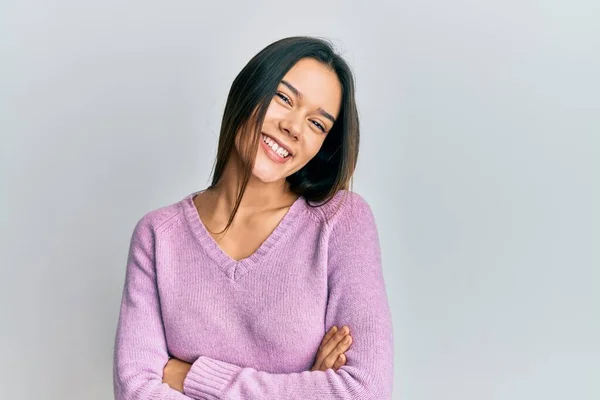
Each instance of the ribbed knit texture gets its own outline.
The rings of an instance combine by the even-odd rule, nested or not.
[[[236,261],[223,252],[204,226],[193,203],[194,192],[176,203],[148,213],[139,220],[132,235],[115,344],[114,363],[114,393],[117,400],[142,399],[312,400],[323,399],[355,399],[390,400],[393,383],[393,336],[390,310],[382,273],[379,240],[373,212],[363,198],[354,192],[340,191],[329,203],[313,208],[301,197],[293,204],[274,231],[250,257]],[[323,336],[332,325],[348,325],[353,339],[345,365],[338,370],[310,371]],[[162,382],[163,369],[170,356],[193,364],[184,382],[184,395]]]

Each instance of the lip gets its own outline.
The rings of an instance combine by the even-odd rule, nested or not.
[[[261,137],[260,145],[263,150],[264,151],[266,156],[274,162],[280,164],[284,164],[290,160],[291,156],[291,155],[287,157],[284,158],[279,155],[272,150],[271,147],[266,144],[262,139]]]
[[[292,156],[293,158],[294,154],[289,147],[282,143],[278,140],[272,136],[267,134],[263,132],[260,133],[268,137],[272,140],[276,142],[279,147],[281,147],[287,151],[290,155],[291,158]],[[261,139],[262,141],[262,138]]]

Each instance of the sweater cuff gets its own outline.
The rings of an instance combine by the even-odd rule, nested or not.
[[[194,398],[215,397],[220,396],[230,383],[236,376],[242,368],[238,366],[204,356],[200,356],[193,364],[186,377],[183,384],[184,394]]]

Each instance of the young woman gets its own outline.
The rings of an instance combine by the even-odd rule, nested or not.
[[[359,127],[351,69],[325,40],[307,37],[290,37],[267,46],[248,63],[233,82],[224,111],[212,186],[191,194],[176,203],[147,213],[137,222],[131,241],[115,344],[114,381],[115,399],[216,399],[273,400],[296,399],[391,399],[393,370],[393,337],[390,311],[382,272],[378,235],[372,210],[361,196],[348,190],[358,157]]]

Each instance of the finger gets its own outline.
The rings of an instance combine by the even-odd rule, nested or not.
[[[352,339],[350,335],[346,335],[346,337],[336,346],[334,350],[330,352],[329,356],[326,357],[326,361],[327,366],[333,367],[334,363],[336,362],[340,355],[344,354],[348,349],[352,343]]]
[[[329,358],[329,364],[327,364],[326,368],[331,368],[336,359],[340,352],[333,354],[332,353],[339,344],[345,337],[348,331],[348,327],[342,327],[344,328],[331,337],[329,341],[320,348],[317,354],[316,360],[315,364],[320,366],[328,356]],[[342,333],[340,336],[340,332]]]
[[[348,327],[344,325],[334,334],[324,346],[324,348],[328,349],[328,352],[332,351],[339,342],[343,340],[345,336],[349,334],[349,329]]]
[[[339,353],[335,354],[331,354],[340,342],[349,332],[349,328],[345,325],[336,332],[319,350],[316,358],[315,365],[319,366],[320,369],[322,369],[323,363],[328,356],[328,363],[325,367],[325,369],[332,367]]]
[[[337,331],[337,326],[334,326],[330,328],[330,329],[326,334],[322,340],[320,345],[319,348],[320,349],[332,338]]]
[[[316,365],[320,366],[325,358],[333,349],[337,344],[338,341],[335,341],[334,338],[339,334],[337,326],[333,326],[327,333],[323,339],[317,353],[315,364]]]
[[[346,335],[346,337],[332,350],[328,356],[326,356],[323,362],[326,368],[334,368],[335,363],[338,361],[339,356],[343,354],[347,351],[350,346],[352,342],[352,338],[350,335]]]
[[[350,331],[348,326],[345,325],[341,327],[334,336],[334,337],[337,342],[341,341],[346,335],[350,334]]]
[[[339,355],[335,354],[329,354],[323,361],[321,365],[321,370],[326,370],[332,368],[335,363],[336,360]]]
[[[351,335],[347,334],[343,340],[339,342],[335,349],[335,350],[338,354],[343,353],[349,348],[351,343],[352,343],[352,339]]]
[[[337,371],[339,368],[345,364],[346,359],[344,354],[340,354],[337,359],[334,365],[333,369]]]
[[[323,352],[326,355],[323,361],[324,366],[327,368],[332,368],[340,354],[343,354],[349,347],[351,343],[352,339],[350,335],[346,335],[343,340],[340,341],[333,349],[329,350],[327,346],[333,342],[334,342],[333,338],[325,348]]]
[[[326,343],[321,347],[317,356],[317,360],[320,364],[336,347],[349,333],[349,328],[346,326],[344,326],[331,337],[327,343]],[[336,354],[332,361],[335,361]],[[333,364],[327,366],[330,368]]]
[[[326,357],[325,358],[322,363],[322,367],[325,369],[333,368],[339,357],[342,353],[338,352],[337,348]]]

